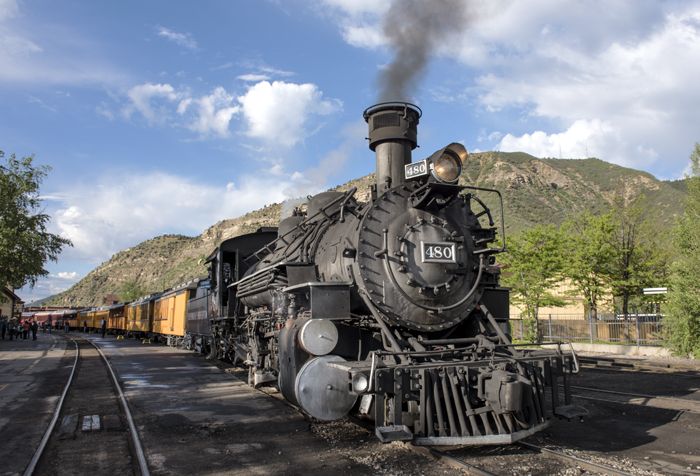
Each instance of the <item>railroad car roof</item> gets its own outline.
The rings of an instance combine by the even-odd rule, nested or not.
[[[139,305],[143,305],[143,304],[156,299],[163,293],[154,293],[152,294],[141,297],[134,301],[126,304],[126,305],[130,307]]]

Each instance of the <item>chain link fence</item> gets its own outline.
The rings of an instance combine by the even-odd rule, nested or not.
[[[593,321],[581,315],[557,314],[550,314],[539,317],[537,330],[541,341],[562,341],[621,344],[643,346],[659,346],[663,343],[662,314],[600,315]],[[510,318],[511,333],[514,339],[523,340],[527,332],[527,322],[520,318]]]

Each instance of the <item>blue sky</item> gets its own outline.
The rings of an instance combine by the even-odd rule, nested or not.
[[[137,1],[0,0],[0,150],[35,157],[53,168],[43,187],[46,211],[52,216],[51,229],[75,242],[49,269],[52,275],[18,294],[29,301],[67,288],[115,252],[165,232],[196,236],[213,223],[276,202],[321,190],[373,171],[373,155],[367,148],[362,110],[378,101],[379,76],[394,64],[396,45],[384,28],[391,2],[364,0],[215,1]],[[416,159],[456,140],[473,150],[525,151],[541,157],[580,158],[590,156],[651,172],[659,178],[679,178],[687,170],[689,153],[699,137],[697,126],[700,122],[700,2],[646,1],[532,2],[440,0],[450,7],[449,22],[444,22],[432,1],[430,22],[446,32],[432,44],[427,63],[404,98],[423,108]],[[462,17],[455,13],[463,3]]]

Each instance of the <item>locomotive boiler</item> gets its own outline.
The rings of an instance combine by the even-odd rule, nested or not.
[[[267,229],[225,241],[210,258],[212,354],[248,366],[250,385],[277,385],[285,398],[318,420],[332,420],[351,415],[374,420],[377,436],[381,441],[408,440],[418,444],[500,444],[513,442],[545,427],[553,414],[569,418],[581,414],[569,401],[567,375],[579,371],[573,351],[524,349],[510,343],[508,319],[508,290],[500,287],[496,255],[505,250],[502,201],[499,191],[460,184],[462,165],[469,157],[462,144],[452,143],[420,161],[412,162],[421,110],[409,103],[381,103],[363,112],[369,128],[369,148],[376,154],[376,180],[368,203],[357,202],[354,189],[320,193],[280,222],[277,232]],[[494,193],[500,216],[496,218],[481,197]],[[501,233],[500,247],[496,245],[497,230]]]

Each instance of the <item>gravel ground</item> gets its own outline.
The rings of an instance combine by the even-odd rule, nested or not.
[[[424,455],[403,442],[394,442],[385,444],[379,443],[373,433],[354,422],[346,419],[341,421],[327,422],[315,422],[311,424],[311,431],[329,444],[335,453],[372,469],[375,474],[391,476],[398,475],[466,474],[467,474],[435,459]]]

